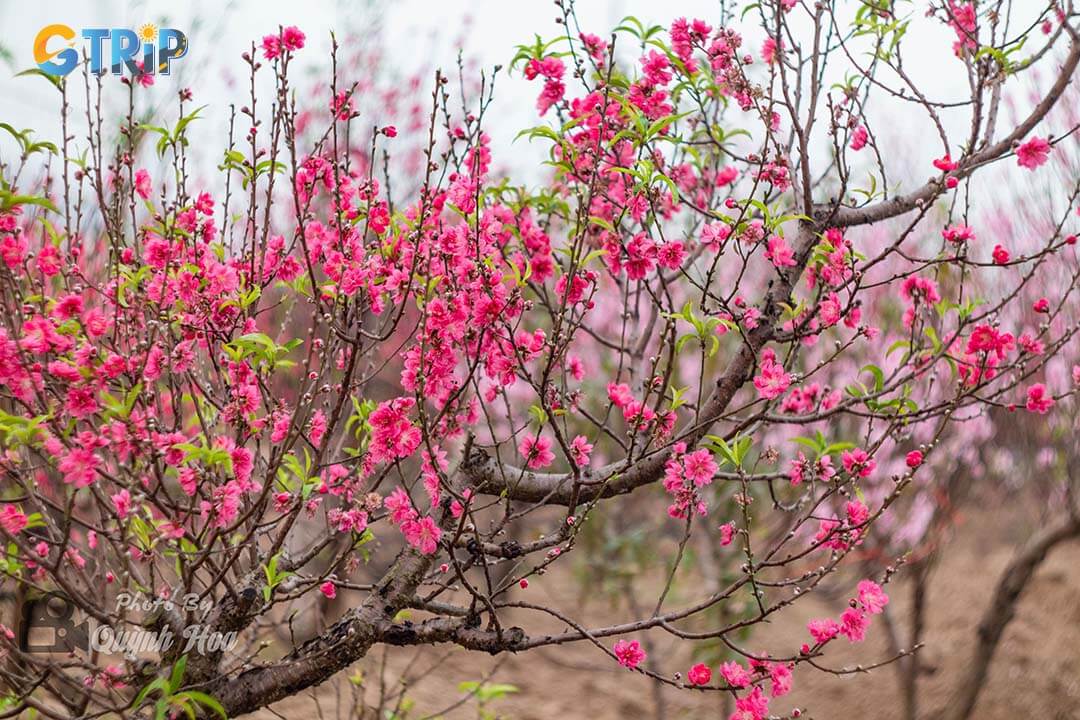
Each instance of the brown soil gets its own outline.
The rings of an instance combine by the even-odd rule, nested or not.
[[[415,704],[408,718],[423,718],[441,711],[461,697],[458,682],[481,679],[497,666],[492,681],[516,684],[520,691],[489,706],[501,717],[519,720],[657,718],[653,684],[641,675],[622,670],[586,642],[494,658],[446,646],[419,650],[397,648],[388,651],[389,682],[405,669],[411,677],[425,676],[407,692]],[[1080,720],[1080,542],[1059,545],[1035,575],[1018,604],[1016,617],[1006,630],[973,717],[982,720],[1044,719],[1049,720]],[[976,626],[1001,571],[1028,530],[1022,522],[1001,522],[989,516],[965,521],[949,543],[931,581],[919,701],[921,718],[937,718],[970,662]],[[897,673],[891,665],[864,674],[837,676],[799,668],[791,695],[772,702],[773,713],[788,713],[792,707],[803,708],[802,717],[823,719],[872,718],[886,720],[903,716]],[[832,601],[820,595],[808,597],[779,614],[775,622],[751,640],[750,648],[791,648],[806,638],[805,622],[812,617],[840,614],[844,597]],[[716,695],[667,688],[663,693],[666,719],[726,717],[722,699]],[[832,668],[877,662],[887,657],[885,625],[877,617],[865,643],[853,647],[839,641],[825,659]],[[273,706],[284,717],[350,717],[344,706],[336,712],[335,689],[330,684],[318,690],[320,712],[310,694],[294,697]],[[528,600],[573,608],[577,586],[551,575],[536,582],[527,590]],[[689,662],[686,645],[655,633],[650,657],[664,672],[684,671]],[[889,589],[896,616],[903,623],[909,592],[901,575]],[[363,666],[369,701],[377,695],[379,651]],[[472,702],[439,715],[448,720],[479,717]],[[604,603],[598,602],[582,611],[592,625],[605,624]],[[266,710],[257,717],[275,717]]]

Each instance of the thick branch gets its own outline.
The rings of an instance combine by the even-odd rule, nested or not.
[[[302,645],[277,663],[250,668],[231,678],[224,677],[207,685],[207,691],[218,699],[231,717],[248,713],[323,682],[365,655],[372,645],[381,640],[381,633],[392,628],[392,618],[406,606],[430,566],[433,556],[422,555],[410,546],[400,552],[394,564],[361,606],[350,611],[324,633]]]

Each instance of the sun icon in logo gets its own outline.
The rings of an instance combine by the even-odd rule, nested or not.
[[[140,40],[146,43],[151,43],[156,41],[158,32],[157,26],[152,23],[145,23],[139,27],[137,33]]]

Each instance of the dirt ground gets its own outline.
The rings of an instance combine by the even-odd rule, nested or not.
[[[407,718],[443,717],[449,720],[478,717],[474,702],[443,712],[462,695],[458,682],[485,678],[495,668],[490,681],[512,683],[520,690],[489,705],[500,717],[518,720],[657,718],[653,682],[617,667],[589,644],[579,644],[493,658],[446,646],[420,651],[399,647],[388,652],[386,675],[391,685],[399,672],[422,677],[407,693],[414,703]],[[973,717],[982,720],[1042,719],[1047,720],[1080,720],[1080,541],[1057,546],[1030,583],[1003,638]],[[951,696],[970,661],[978,618],[986,607],[998,575],[1031,527],[1029,522],[968,515],[956,531],[932,579],[928,605],[926,643],[922,656],[926,668],[919,695],[922,718],[935,718]],[[794,707],[802,708],[802,717],[825,719],[870,718],[885,720],[903,717],[896,671],[888,666],[863,674],[838,677],[807,669],[796,670],[793,693],[772,703],[772,712],[787,713]],[[780,613],[775,623],[750,641],[750,648],[792,647],[806,637],[805,624],[808,618],[841,613],[844,600],[813,596]],[[726,717],[719,695],[667,689],[663,692],[664,720]],[[827,658],[830,667],[876,662],[888,657],[885,628],[878,617],[864,644],[835,643]],[[343,704],[339,710],[333,685],[318,689],[318,703],[309,693],[274,705],[279,717],[350,717]],[[685,643],[672,643],[667,636],[654,635],[652,655],[666,673],[688,668]],[[573,602],[573,583],[558,583],[550,576],[528,589],[534,601]],[[380,651],[364,665],[364,683],[371,698],[376,691]],[[894,608],[903,618],[908,594],[904,580],[889,586]],[[602,602],[583,611],[592,624],[604,623]],[[258,717],[270,719],[276,715],[265,711]]]

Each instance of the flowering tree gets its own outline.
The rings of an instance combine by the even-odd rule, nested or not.
[[[1045,126],[1080,63],[1080,37],[1072,4],[1048,3],[1030,24],[1013,25],[1008,1],[930,3],[930,14],[956,34],[952,47],[926,49],[967,70],[971,95],[958,101],[929,98],[904,71],[908,9],[884,0],[856,5],[775,0],[748,6],[740,21],[765,33],[756,52],[742,40],[736,15],[650,26],[630,17],[606,39],[581,30],[571,4],[559,3],[561,36],[521,47],[511,66],[539,86],[537,109],[547,122],[522,134],[548,148],[549,179],[533,189],[491,172],[492,75],[454,103],[447,76],[435,75],[417,183],[396,195],[387,187],[396,127],[363,128],[350,85],[334,69],[317,114],[301,116],[289,71],[306,42],[299,28],[281,28],[245,57],[253,88],[223,155],[221,188],[199,188],[186,171],[192,94],[181,92],[174,126],[141,127],[128,112],[115,147],[106,148],[92,98],[105,80],[84,75],[88,152],[78,155],[67,129],[71,81],[60,81],[66,136],[53,146],[6,126],[22,153],[3,165],[0,366],[2,392],[4,583],[24,593],[57,591],[100,627],[199,640],[157,645],[149,663],[96,650],[60,658],[28,652],[24,628],[4,632],[6,703],[52,716],[142,712],[242,715],[324,682],[380,646],[452,645],[495,654],[582,642],[658,684],[729,697],[734,719],[768,717],[771,701],[814,672],[849,673],[911,654],[911,646],[857,668],[836,668],[828,658],[835,642],[859,642],[889,601],[883,587],[904,563],[887,557],[847,591],[848,607],[768,654],[744,648],[738,638],[816,589],[885,524],[901,522],[921,473],[970,416],[999,407],[1034,425],[1075,400],[1077,265],[1072,234],[1080,180],[1054,184],[1053,214],[1021,248],[990,245],[971,208],[984,168],[1002,163],[1040,174],[1076,128]],[[660,577],[626,621],[589,627],[570,609],[530,599],[528,588],[584,547],[591,527],[659,500],[662,531],[675,539]],[[873,108],[893,102],[924,115],[940,136],[918,148],[928,181],[898,188]],[[729,661],[681,668],[646,652],[648,632],[727,646]],[[672,592],[702,537],[726,571],[691,598]],[[1052,67],[1053,81],[1011,124],[999,119],[1009,86],[1038,66]],[[347,598],[340,618],[297,639],[289,610]],[[970,132],[950,139],[939,116],[949,106],[970,112]],[[256,106],[255,77],[273,74],[274,98]],[[173,160],[157,177],[139,163],[150,152]],[[125,79],[133,99],[152,78]],[[131,596],[176,600],[133,608]],[[1071,490],[1066,497],[1073,529],[1080,514]],[[24,169],[46,156],[41,182]]]
[[[902,502],[906,510],[874,526],[862,548],[872,557],[911,548],[904,574],[911,579],[910,598],[904,617],[895,618],[892,605],[885,616],[889,646],[894,649],[937,643],[927,636],[926,619],[931,611],[929,598],[939,564],[949,552],[949,539],[970,506],[1021,502],[1039,515],[1031,520],[1032,534],[1017,545],[1013,558],[988,588],[988,597],[970,617],[974,629],[970,662],[959,672],[947,717],[969,717],[987,679],[990,666],[1022,592],[1053,547],[1080,535],[1075,506],[1076,451],[1069,439],[1072,408],[1054,406],[1042,422],[1016,423],[1017,403],[1001,403],[972,408],[956,418],[965,430],[942,437],[937,451]],[[1007,166],[995,169],[1004,190],[971,208],[968,223],[995,238],[990,258],[997,262],[1038,253],[1044,237],[1055,234],[1059,219],[1051,209],[1057,190],[1075,178],[1076,155],[1060,144],[1046,168],[1027,182],[1016,183]],[[1051,270],[1043,282],[1025,284],[1011,304],[997,313],[998,325],[1024,328],[1033,314],[1044,314],[1040,327],[1051,325],[1060,331],[1076,324],[1075,303],[1066,303],[1051,316],[1047,287],[1069,287],[1074,270],[1067,262]],[[920,681],[928,666],[914,653],[897,662],[906,718],[919,717]],[[1076,88],[1073,84],[1043,122],[1056,127],[1076,128]],[[1048,384],[1075,385],[1076,364],[1049,360],[1042,375]],[[1042,339],[1022,331],[1018,343],[1034,358],[1044,354]],[[981,298],[996,291],[993,277],[984,277],[968,288]],[[1071,234],[1065,234],[1066,243],[1075,242]],[[1034,472],[1016,470],[1037,467]]]

